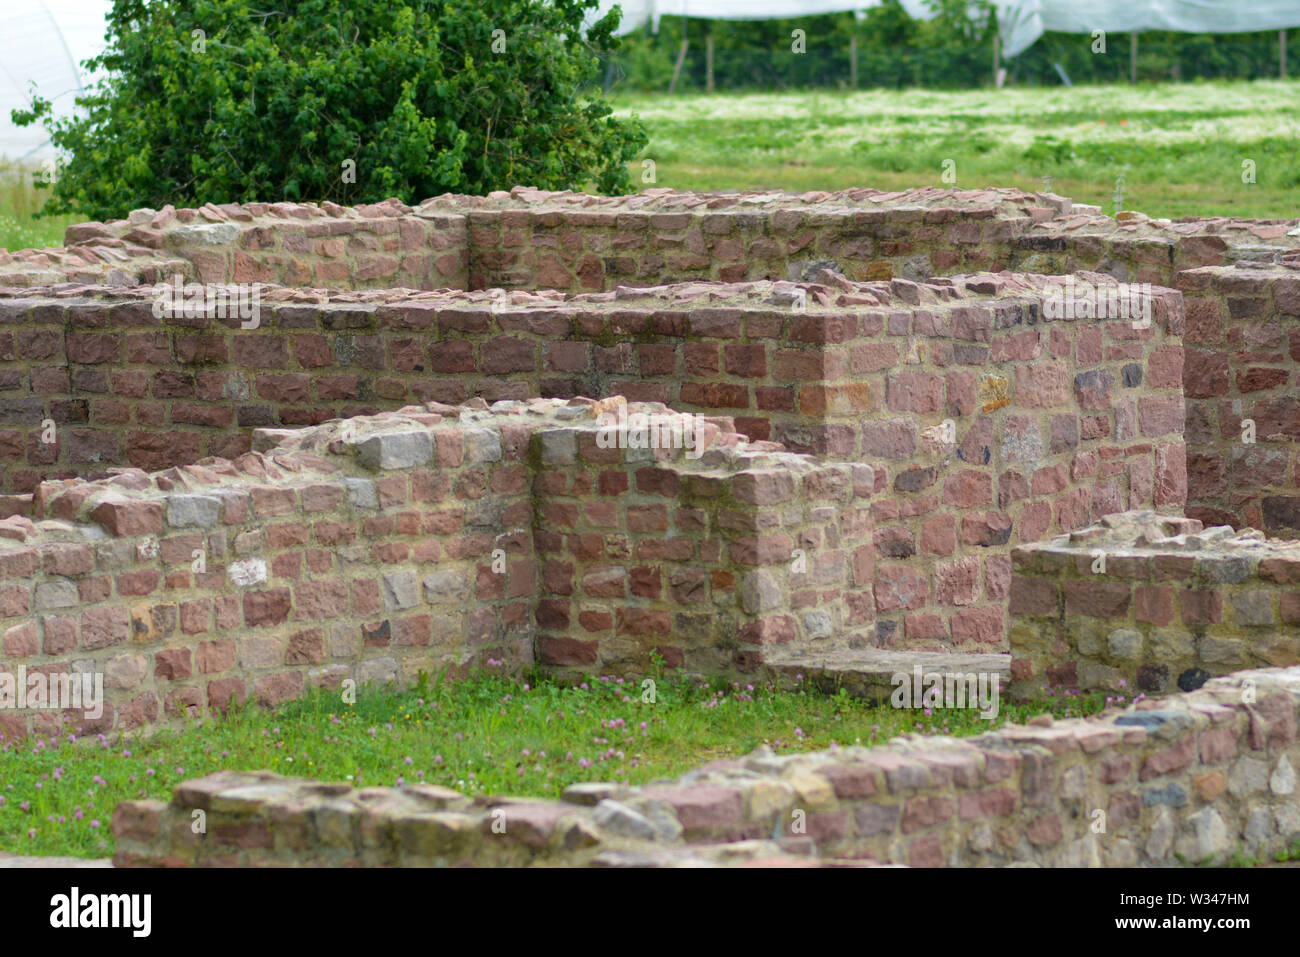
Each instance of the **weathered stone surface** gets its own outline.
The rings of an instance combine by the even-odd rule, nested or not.
[[[392,433],[372,436],[360,442],[357,446],[358,457],[362,464],[371,469],[384,470],[404,469],[428,463],[433,458],[433,439],[426,431],[412,432]]]

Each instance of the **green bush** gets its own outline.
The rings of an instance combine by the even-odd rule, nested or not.
[[[132,207],[271,200],[365,202],[396,196],[412,202],[447,191],[478,193],[524,184],[553,189],[594,187],[605,193],[630,190],[626,164],[647,141],[639,121],[618,121],[590,85],[601,69],[598,55],[614,49],[617,9],[584,32],[581,21],[597,0],[482,0],[461,4],[433,0],[288,0],[272,6],[240,0],[115,0],[109,19],[109,48],[91,64],[107,77],[78,101],[83,112],[70,120],[53,121],[49,101],[35,95],[31,109],[13,111],[16,124],[43,123],[67,159],[45,213],[75,212],[98,218],[120,216]]]

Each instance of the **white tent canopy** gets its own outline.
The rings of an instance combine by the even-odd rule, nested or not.
[[[1233,33],[1283,29],[1300,26],[1300,3],[1295,0],[1007,0],[998,0],[998,16],[1003,49],[1006,56],[1014,56],[1031,46],[1044,32],[1089,33],[1098,30],[1122,33],[1152,31],[1199,33]]]
[[[995,0],[1004,55],[1015,56],[1032,45],[1045,32],[1090,33],[1096,30],[1119,32],[1168,31],[1196,33],[1236,33],[1300,27],[1300,2],[1293,0],[1089,0]],[[662,15],[724,20],[790,19],[799,17],[867,9],[881,5],[881,0],[752,0],[739,7],[731,0],[602,0],[597,15],[602,16],[618,2],[624,12],[618,33],[629,34],[649,22],[656,28]],[[933,18],[929,0],[900,0],[905,13],[917,20]]]
[[[741,8],[732,0],[601,0],[598,10],[588,21],[593,22],[603,16],[615,5],[621,6],[623,15],[617,33],[622,35],[634,32],[648,22],[657,33],[660,17],[669,16],[722,20],[757,20],[786,19],[868,9],[882,5],[882,0],[774,0],[752,0]],[[933,16],[928,0],[900,0],[905,12],[914,19],[929,19]]]
[[[52,101],[56,117],[72,114],[75,98],[87,82],[79,63],[101,52],[105,46],[106,18],[112,0],[13,0],[0,5],[0,156],[10,159],[45,160],[56,155],[43,126],[16,127],[10,120],[10,110],[30,106],[30,84],[35,83],[38,94]]]

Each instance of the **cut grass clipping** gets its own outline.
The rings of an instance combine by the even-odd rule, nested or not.
[[[1069,696],[1038,707],[1002,704],[995,719],[983,720],[976,709],[906,710],[869,706],[847,695],[719,682],[707,684],[670,676],[647,686],[642,679],[601,678],[570,687],[547,680],[512,679],[490,670],[460,682],[428,681],[407,692],[363,689],[350,706],[335,692],[318,692],[269,712],[248,705],[219,719],[144,736],[111,734],[72,742],[67,736],[24,740],[0,751],[0,852],[104,858],[114,851],[108,822],[118,801],[143,798],[169,800],[175,784],[221,770],[272,770],[281,774],[367,786],[428,782],[467,792],[557,798],[570,783],[616,780],[634,785],[679,775],[709,760],[745,755],[764,743],[779,752],[881,743],[901,733],[972,735],[1049,710],[1060,717],[1095,713],[1106,706],[1102,696]]]

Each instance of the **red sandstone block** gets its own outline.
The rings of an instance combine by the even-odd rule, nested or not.
[[[1240,730],[1232,723],[1202,733],[1198,740],[1201,764],[1217,764],[1234,759],[1240,748]]]
[[[591,664],[596,663],[599,643],[595,640],[586,642],[567,637],[539,635],[537,639],[538,657],[543,664],[562,666]]]
[[[291,595],[289,587],[268,590],[246,592],[243,597],[244,623],[250,627],[259,627],[280,624],[287,620],[291,606]]]
[[[822,315],[801,317],[793,320],[791,328],[791,340],[795,342],[826,343],[840,343],[848,341],[855,336],[857,323],[853,316]]]
[[[1098,618],[1126,618],[1131,598],[1132,586],[1123,582],[1084,580],[1064,582],[1065,613]]]
[[[211,612],[211,599],[197,599],[180,603],[179,610],[181,629],[184,634],[196,634],[206,632],[209,627]]]
[[[114,334],[100,334],[76,332],[69,332],[66,337],[67,360],[72,363],[95,364],[118,361],[122,346],[122,336]]]
[[[313,620],[337,618],[343,616],[347,609],[348,593],[347,584],[341,579],[324,579],[298,583],[293,588],[293,604],[295,611],[295,618],[299,620]]]
[[[949,477],[944,483],[943,496],[943,503],[958,508],[970,508],[989,504],[992,500],[992,478],[987,472],[968,470]]]
[[[856,374],[862,374],[881,371],[893,367],[898,364],[899,360],[897,347],[889,343],[874,343],[865,345],[854,345],[850,351],[850,368]]]
[[[751,407],[749,399],[749,391],[746,386],[726,383],[706,383],[684,382],[681,386],[679,392],[681,402],[712,409],[717,408],[747,409]]]
[[[178,680],[189,677],[192,672],[191,668],[190,653],[189,649],[171,649],[158,652],[155,656],[154,676],[166,680]]]
[[[1142,434],[1149,436],[1158,436],[1170,433],[1182,433],[1184,418],[1184,405],[1182,396],[1147,396],[1139,399],[1138,404],[1139,421]]]
[[[1014,400],[1016,405],[1022,408],[1050,408],[1068,405],[1071,400],[1071,382],[1065,363],[1053,360],[1016,366]]]
[[[138,596],[150,594],[157,589],[161,579],[161,573],[154,569],[144,569],[136,572],[124,573],[117,575],[117,593],[122,596]]]
[[[1036,495],[1049,495],[1058,493],[1069,487],[1069,479],[1066,465],[1062,462],[1058,464],[1040,469],[1034,472],[1032,476],[1032,492]]]
[[[908,639],[920,641],[944,641],[948,636],[948,628],[944,620],[939,615],[923,614],[923,615],[907,615],[904,620],[904,633]]]
[[[956,532],[955,517],[949,514],[940,514],[927,519],[923,525],[920,544],[921,551],[925,553],[940,556],[950,555],[956,547]]]
[[[630,589],[632,595],[645,598],[659,598],[662,590],[662,579],[660,569],[649,566],[637,566],[630,569]]]
[[[1056,515],[1056,520],[1062,531],[1068,531],[1085,526],[1091,521],[1092,492],[1086,488],[1080,488],[1056,498],[1053,503]]]
[[[112,833],[117,840],[135,841],[143,843],[152,843],[161,833],[168,805],[160,801],[141,801],[121,801],[113,811],[111,826]]]
[[[767,373],[766,348],[762,345],[729,344],[724,347],[725,367],[728,374],[748,378],[763,378]]]
[[[950,619],[950,629],[953,640],[957,642],[975,642],[983,644],[1001,643],[1004,639],[1004,613],[1001,605],[962,609]]]
[[[945,861],[941,839],[938,834],[928,834],[917,838],[910,843],[908,850],[908,865],[914,867],[942,867]]]
[[[36,625],[35,621],[27,621],[19,625],[13,627],[4,632],[2,646],[5,656],[12,659],[24,659],[37,655],[39,645]]]
[[[1222,595],[1220,591],[1186,589],[1180,593],[1180,607],[1184,624],[1216,624],[1222,622]]]
[[[1026,837],[1033,846],[1047,846],[1058,843],[1063,839],[1063,826],[1059,815],[1053,814],[1047,814],[1037,818],[1029,824],[1025,831]]]
[[[786,534],[781,533],[773,535],[740,538],[730,544],[729,555],[733,563],[749,566],[770,564],[788,561],[792,554],[794,546],[793,540]]]
[[[73,576],[92,572],[94,567],[94,554],[92,548],[87,545],[68,543],[51,543],[42,547],[41,554],[45,571],[50,574],[61,576]]]
[[[1148,755],[1139,773],[1139,780],[1144,781],[1190,767],[1197,757],[1197,739],[1190,734],[1170,747]]]
[[[252,499],[255,515],[259,518],[264,518],[291,513],[297,508],[297,495],[296,490],[274,486],[254,486],[249,489]]]
[[[394,645],[403,646],[426,646],[430,644],[432,637],[432,621],[430,616],[424,615],[419,615],[393,620],[392,625],[392,638]]]
[[[253,369],[272,368],[285,368],[288,364],[288,339],[284,336],[265,332],[251,333],[242,334],[236,333],[232,336],[234,362],[240,367]]]
[[[1135,619],[1140,622],[1147,622],[1162,626],[1171,624],[1174,617],[1173,588],[1169,586],[1150,586],[1140,585],[1135,588],[1134,597]]]
[[[943,408],[944,380],[942,376],[932,373],[906,371],[888,377],[886,387],[886,402],[889,410],[921,414],[938,412]]]
[[[901,822],[902,833],[909,833],[936,825],[951,818],[955,809],[954,801],[950,798],[937,796],[919,796],[910,798],[905,802]]]
[[[978,597],[980,564],[977,557],[971,556],[950,562],[936,564],[934,568],[935,586],[935,597],[938,602],[945,605],[968,605],[974,603]]]
[[[217,629],[226,630],[237,627],[240,621],[241,605],[238,595],[226,595],[214,599],[215,620]]]
[[[94,508],[90,517],[116,536],[122,537],[136,535],[161,533],[163,526],[163,508],[160,503],[140,501],[124,501],[120,502],[103,502]]]
[[[1041,352],[1040,339],[1038,330],[1028,330],[1024,332],[996,337],[991,344],[990,359],[995,362],[1012,361],[1029,361],[1037,358]],[[1053,346],[1056,347],[1056,338],[1053,334]],[[1068,340],[1064,344],[1068,349]],[[1054,334],[1059,330],[1053,329]]]
[[[294,356],[301,367],[310,369],[327,367],[333,363],[333,356],[329,341],[323,336],[315,334],[299,334],[292,338]]]
[[[51,616],[45,618],[42,624],[44,633],[42,648],[44,655],[61,655],[75,650],[78,643],[78,618],[74,616]]]
[[[1016,576],[1011,580],[1009,603],[1010,612],[1013,617],[1033,617],[1054,616],[1058,614],[1060,607],[1058,587],[1055,582],[1047,579]]]
[[[794,475],[783,471],[757,471],[751,470],[737,475],[733,482],[733,490],[737,500],[760,506],[775,505],[790,501],[795,495]]]
[[[1263,580],[1283,584],[1294,584],[1300,581],[1300,559],[1283,557],[1262,559],[1258,567],[1259,577]],[[1284,601],[1288,593],[1283,593]]]
[[[616,611],[616,629],[618,634],[635,635],[669,635],[671,631],[671,616],[668,611],[639,608],[619,607]]]
[[[236,662],[236,642],[232,639],[219,639],[219,640],[199,642],[195,652],[195,666],[200,673],[211,674],[219,673],[234,667]]]
[[[855,764],[824,765],[817,770],[818,775],[828,780],[838,799],[857,799],[873,797],[877,791],[876,769],[867,765]]]
[[[741,826],[743,814],[743,802],[741,794],[734,789],[697,785],[680,787],[664,786],[646,788],[640,796],[650,800],[662,800],[671,805],[688,838],[701,833],[725,833]]]
[[[535,344],[530,341],[508,337],[498,337],[484,343],[482,354],[482,372],[488,375],[498,375],[516,372],[532,372],[537,366]]]
[[[264,707],[273,707],[285,701],[300,697],[303,689],[303,677],[300,672],[290,671],[268,676],[258,679],[254,683],[254,697]],[[253,845],[241,843],[241,846],[270,846],[269,837],[266,842]],[[214,682],[209,685],[210,700],[212,685],[218,682]]]
[[[317,664],[323,661],[325,656],[324,641],[324,635],[321,629],[311,629],[291,635],[285,656],[285,663],[289,665],[304,664]]]
[[[776,615],[750,622],[742,627],[738,635],[738,640],[744,644],[763,645],[768,646],[787,643],[794,640],[796,632],[794,619],[787,615]]]
[[[88,609],[81,614],[82,648],[90,650],[106,647],[126,641],[130,633],[130,615],[125,609],[108,606],[101,606]]]
[[[928,602],[929,588],[926,575],[918,569],[909,566],[891,565],[889,566],[877,566],[874,588],[877,611],[884,612],[899,609],[917,609],[925,607]]]

